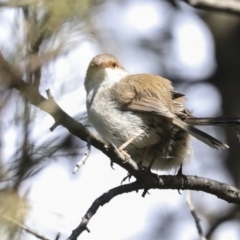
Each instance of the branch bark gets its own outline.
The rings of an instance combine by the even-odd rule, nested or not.
[[[240,204],[240,190],[223,183],[218,182],[210,179],[193,176],[179,176],[165,175],[161,176],[151,173],[145,173],[142,179],[129,184],[123,185],[112,189],[105,193],[95,200],[82,219],[82,220],[78,227],[74,230],[67,240],[77,240],[77,238],[82,232],[86,230],[90,232],[87,226],[90,220],[95,214],[99,208],[107,203],[112,199],[117,196],[124,193],[128,193],[134,191],[144,190],[144,193],[148,189],[173,189],[177,190],[181,189],[184,190],[188,189],[193,190],[200,190],[214,195],[220,198],[229,202],[234,203]]]
[[[136,182],[131,184],[120,186],[106,193],[96,200],[83,219],[85,223],[79,225],[81,230],[77,230],[73,232],[74,236],[69,239],[76,239],[76,235],[81,233],[82,230],[86,230],[87,223],[101,205],[103,205],[119,194],[144,189],[143,197],[148,189],[186,189],[206,192],[214,195],[230,203],[240,204],[240,190],[232,186],[209,179],[195,176],[160,176],[140,168],[131,158],[126,164],[125,157],[116,150],[112,145],[107,143],[99,136],[92,133],[80,123],[73,119],[58,106],[52,97],[48,99],[42,96],[34,86],[27,83],[14,73],[14,70],[10,68],[0,52],[0,81],[9,87],[17,89],[28,102],[49,114],[54,118],[55,122],[54,126],[61,125],[67,129],[71,133],[86,142],[91,138],[91,143],[93,146],[101,151],[110,158],[112,162],[116,163],[126,170],[138,180]]]
[[[191,192],[189,189],[187,192],[186,202],[194,219],[196,225],[197,231],[198,229],[199,239],[202,240],[208,240],[205,237],[203,233],[203,231],[202,227],[200,223],[201,219],[199,218],[194,206],[192,202],[191,193]]]
[[[33,105],[39,108],[52,116],[57,124],[66,128],[71,133],[80,139],[86,142],[91,138],[91,143],[93,146],[101,151],[110,158],[112,162],[116,163],[125,169],[139,181],[143,184],[145,189],[157,188],[162,189],[180,189],[201,190],[213,194],[222,199],[232,203],[236,203],[240,204],[240,199],[239,190],[226,184],[217,182],[209,179],[195,177],[199,181],[193,180],[194,176],[190,177],[189,175],[187,178],[188,183],[183,189],[184,181],[183,177],[175,176],[163,176],[160,178],[155,174],[148,172],[141,168],[131,159],[126,164],[125,157],[115,149],[112,145],[107,143],[98,135],[92,133],[85,127],[83,125],[72,118],[57,105],[53,98],[47,99],[42,96],[35,87],[27,83],[15,74],[13,70],[10,70],[1,54],[0,55],[0,81],[4,82],[11,88],[19,90],[23,97]]]

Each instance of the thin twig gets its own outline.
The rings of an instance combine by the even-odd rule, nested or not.
[[[59,240],[61,234],[59,233],[58,232],[54,240]]]
[[[133,182],[133,183],[122,185],[112,189],[105,193],[95,200],[82,219],[82,220],[78,227],[74,230],[73,229],[71,236],[66,240],[77,240],[77,238],[82,232],[86,230],[89,232],[91,231],[87,228],[87,226],[90,220],[95,214],[99,208],[101,206],[102,206],[107,203],[113,198],[121,194],[126,193],[127,193],[141,189],[141,185],[137,182]]]
[[[187,181],[192,184],[186,184],[182,178],[178,176],[162,176],[160,177],[150,172],[147,172],[140,168],[133,160],[129,159],[127,164],[123,155],[119,153],[113,145],[107,143],[99,136],[92,133],[85,127],[82,124],[75,120],[62,110],[53,99],[45,99],[35,88],[28,84],[16,75],[15,76],[14,70],[10,69],[10,68],[0,52],[0,69],[3,73],[4,77],[0,79],[11,88],[16,88],[29,103],[36,106],[52,116],[55,120],[57,122],[67,129],[68,131],[82,140],[87,142],[87,138],[91,136],[91,145],[98,149],[111,159],[112,162],[116,163],[126,170],[140,182],[146,183],[144,189],[150,189],[154,188],[165,189],[183,189],[200,190],[214,195],[230,203],[240,204],[240,190],[232,186],[209,179],[192,176],[186,176]]]
[[[0,79],[10,88],[16,88],[29,103],[36,106],[52,116],[55,120],[58,123],[64,127],[70,132],[82,140],[86,142],[88,137],[91,137],[91,144],[102,152],[111,159],[112,162],[116,163],[126,170],[137,179],[138,186],[141,185],[140,189],[187,189],[207,192],[216,196],[230,203],[240,204],[240,190],[232,186],[209,179],[195,176],[185,176],[183,179],[182,176],[159,176],[153,173],[144,171],[144,169],[140,168],[134,161],[130,159],[126,162],[122,153],[121,155],[114,146],[105,142],[101,137],[92,133],[80,123],[72,118],[58,106],[56,102],[52,99],[47,99],[40,95],[38,91],[15,74],[13,70],[8,67],[8,65],[0,53],[0,70],[4,76]],[[123,189],[123,192],[130,192]]]
[[[11,218],[7,216],[3,216],[1,217],[5,219],[5,220],[14,224],[20,228],[33,235],[37,238],[39,239],[46,240],[52,240],[48,238],[42,235],[41,235],[34,230],[26,226]]]
[[[87,140],[87,149],[84,155],[76,165],[73,171],[73,174],[75,174],[82,165],[85,164],[85,163],[89,156],[91,152],[91,137],[88,137]]]
[[[188,206],[195,221],[196,225],[200,238],[200,240],[207,240],[204,235],[203,232],[200,222],[200,218],[199,218],[192,202],[191,196],[191,192],[189,189],[187,192],[186,198],[186,202]]]
[[[90,220],[94,215],[100,206],[102,206],[107,203],[112,199],[117,196],[124,193],[128,193],[134,191],[138,191],[142,189],[147,193],[146,189],[150,190],[151,189],[177,189],[175,190],[184,189],[186,190],[191,189],[204,189],[204,191],[209,193],[214,191],[214,195],[218,195],[221,192],[219,191],[216,192],[217,188],[217,184],[223,188],[227,187],[227,184],[221,183],[216,182],[216,181],[205,178],[198,177],[194,176],[185,176],[186,180],[183,179],[182,176],[162,175],[158,175],[151,173],[146,173],[144,170],[144,180],[139,180],[129,184],[119,186],[110,190],[95,200],[82,219],[81,223],[79,225],[72,233],[68,240],[76,240],[81,233],[86,230],[89,232],[87,226]],[[234,194],[238,194],[238,204],[240,204],[240,191],[236,189],[238,191]],[[233,190],[235,188],[229,187]],[[227,190],[230,192],[230,189]]]

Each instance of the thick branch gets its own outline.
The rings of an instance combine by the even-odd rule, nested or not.
[[[203,191],[214,195],[230,203],[235,203],[240,204],[240,190],[226,184],[209,179],[192,176],[159,176],[143,169],[139,168],[135,162],[130,159],[126,164],[125,159],[111,144],[108,144],[98,136],[94,135],[86,128],[81,124],[72,118],[57,105],[52,96],[47,99],[40,95],[35,87],[26,83],[11,70],[8,68],[7,64],[0,54],[0,80],[10,87],[19,90],[23,97],[31,103],[52,116],[55,120],[55,126],[60,125],[64,126],[71,133],[86,142],[89,137],[91,138],[91,144],[100,150],[111,159],[111,161],[118,164],[126,170],[137,179],[137,182],[115,188],[106,193],[96,200],[83,219],[83,223],[81,223],[77,229],[73,231],[74,237],[69,239],[75,239],[80,232],[87,229],[86,227],[90,218],[94,215],[98,208],[106,203],[116,196],[123,193],[137,190],[144,189],[144,194],[149,189],[185,189]]]
[[[52,116],[58,125],[62,125],[71,133],[87,143],[88,138],[91,137],[91,144],[95,147],[100,150],[111,159],[114,163],[116,163],[125,169],[143,184],[145,189],[157,188],[162,189],[183,189],[183,178],[175,176],[168,176],[168,178],[162,177],[160,178],[155,174],[146,171],[138,167],[136,163],[130,159],[126,164],[124,156],[117,151],[112,145],[108,144],[98,136],[94,135],[86,128],[83,125],[72,118],[59,107],[55,102],[53,98],[47,99],[40,95],[36,88],[34,86],[30,85],[25,82],[11,71],[9,69],[3,57],[0,54],[0,82],[3,81],[10,87],[18,89],[21,92],[22,96],[32,104],[38,107]],[[232,203],[236,203],[240,204],[239,190],[226,184],[221,183],[208,179],[193,177],[188,176],[188,185],[185,185],[186,189],[204,191],[213,194],[222,199]]]
[[[72,118],[67,114],[57,105],[53,99],[47,99],[41,95],[39,93],[37,88],[27,83],[16,75],[13,70],[9,68],[7,64],[3,58],[0,53],[0,82],[6,85],[11,88],[15,88],[15,89],[19,90],[23,97],[33,105],[37,107],[46,112],[52,116],[56,122],[60,124],[69,130],[73,134],[83,140],[86,141],[90,133],[87,128],[86,128],[81,124]]]
[[[193,7],[205,10],[208,10],[219,11],[234,14],[239,15],[240,13],[240,1],[238,0],[183,0],[186,2],[190,5],[194,6]]]
[[[107,203],[112,199],[117,196],[121,194],[139,190],[144,189],[144,190],[152,188],[163,189],[171,189],[180,190],[178,189],[187,190],[185,189],[194,190],[199,190],[207,192],[227,201],[232,203],[236,203],[240,204],[240,190],[223,183],[218,182],[210,179],[193,176],[170,176],[165,175],[161,176],[151,173],[146,173],[146,175],[143,175],[145,181],[138,181],[128,184],[114,188],[105,193],[95,200],[82,219],[81,223],[79,225],[72,233],[68,240],[76,240],[79,235],[85,230],[89,231],[87,227],[88,224],[93,215],[96,213],[100,206],[102,206]]]
[[[31,104],[39,108],[45,112],[49,114],[54,118],[55,122],[54,126],[61,125],[67,129],[71,133],[82,140],[87,142],[88,138],[91,137],[91,145],[103,152],[106,155],[114,162],[118,164],[125,169],[130,172],[133,176],[137,177],[140,173],[137,164],[130,159],[126,165],[124,156],[117,151],[113,146],[104,141],[101,137],[97,135],[92,133],[80,123],[72,118],[58,106],[52,97],[48,99],[39,94],[38,89],[34,86],[27,83],[23,80],[9,67],[7,63],[4,59],[0,51],[0,82],[10,88],[14,88],[18,90],[27,101]]]

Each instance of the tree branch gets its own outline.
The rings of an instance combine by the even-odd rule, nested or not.
[[[234,14],[236,15],[240,15],[240,1],[238,0],[184,0],[185,2],[194,7],[197,8],[205,10],[221,11],[221,12]]]
[[[37,238],[43,240],[52,240],[44,236],[39,234],[39,233],[32,229],[28,227],[13,219],[7,216],[2,216],[2,218],[9,222],[14,224],[20,228],[33,235]]]
[[[133,191],[137,191],[142,188],[140,184],[138,182],[134,182],[129,184],[119,186],[110,190],[99,197],[95,200],[82,219],[82,220],[78,227],[74,230],[73,231],[71,235],[67,240],[76,240],[77,238],[84,230],[90,231],[87,227],[88,224],[93,215],[96,213],[100,206],[102,206],[109,202],[110,200],[119,195],[124,193],[128,193]]]
[[[24,1],[20,1],[22,2],[16,1],[0,2],[0,9],[1,7],[16,8],[20,8],[25,7],[36,4],[39,2],[35,0],[26,0]]]
[[[230,203],[240,204],[240,190],[234,187],[210,179],[193,176],[160,176],[140,168],[131,158],[126,164],[125,157],[116,150],[112,145],[107,143],[99,136],[92,133],[80,123],[73,119],[58,106],[52,97],[47,99],[40,95],[37,89],[33,86],[28,84],[15,74],[13,70],[8,67],[8,65],[0,53],[0,83],[2,82],[10,88],[14,88],[20,91],[23,97],[33,105],[39,108],[52,116],[56,122],[55,124],[64,126],[69,132],[86,142],[91,138],[91,144],[102,152],[111,159],[111,161],[121,166],[137,179],[136,183],[121,186],[111,190],[109,192],[102,196],[93,203],[94,207],[90,208],[90,217],[87,222],[82,225],[81,229],[85,230],[88,222],[91,217],[97,210],[99,206],[103,205],[114,197],[125,192],[136,191],[134,190],[144,189],[144,193],[150,189],[185,189],[203,191],[214,195]],[[89,215],[85,215],[85,218]]]
[[[190,210],[193,217],[199,234],[200,240],[207,240],[204,235],[203,232],[202,227],[200,223],[200,218],[199,218],[194,206],[192,202],[191,193],[191,192],[189,189],[187,192],[186,202]]]
[[[71,235],[67,240],[76,240],[79,235],[85,230],[90,232],[87,226],[90,220],[100,207],[107,203],[112,199],[117,196],[124,193],[130,193],[128,192],[150,189],[173,189],[177,190],[181,189],[184,190],[188,189],[193,190],[200,190],[214,195],[222,199],[232,203],[236,203],[240,204],[240,190],[223,183],[218,182],[210,179],[193,176],[179,176],[165,175],[161,176],[151,173],[146,173],[146,175],[143,175],[144,180],[136,181],[132,183],[120,186],[112,189],[105,193],[95,200],[82,219],[82,220],[78,227],[73,231]]]
[[[86,128],[83,125],[72,118],[57,105],[53,98],[47,99],[40,95],[38,91],[35,87],[25,82],[14,73],[14,71],[9,69],[1,54],[0,55],[0,81],[7,83],[9,87],[19,90],[23,97],[33,105],[39,108],[52,116],[58,124],[64,126],[69,132],[86,142],[91,138],[91,143],[93,146],[101,151],[111,159],[115,163],[121,166],[137,179],[145,185],[144,189],[156,188],[165,189],[170,187],[172,189],[182,189],[184,181],[182,177],[176,176],[171,176],[158,178],[158,175],[148,172],[143,169],[139,168],[137,164],[132,160],[130,158],[126,164],[125,157],[120,153],[110,144],[108,144],[98,135],[93,134]],[[234,203],[240,203],[239,190],[226,184],[203,178],[197,178],[198,180],[196,185],[196,179],[193,180],[194,176],[188,176],[187,179],[191,184],[185,189],[200,190],[213,194],[222,199]]]

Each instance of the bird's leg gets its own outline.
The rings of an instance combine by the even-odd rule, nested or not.
[[[182,168],[183,170],[183,164],[180,164],[180,166],[176,175],[179,176],[185,175],[183,173],[183,172]]]
[[[154,155],[148,167],[147,166],[147,171],[150,171],[152,167],[152,166],[154,163],[156,159],[158,152],[159,151],[155,151]],[[160,151],[164,149],[163,148],[165,144],[167,141],[168,140],[166,140],[162,141],[162,143],[160,145],[159,149]]]
[[[155,151],[154,155],[149,165],[148,166],[146,171],[149,171],[149,173],[151,169],[154,162],[155,162],[158,152],[159,151]]]
[[[142,166],[144,159],[146,156],[150,148],[150,147],[151,146],[147,147],[143,155],[140,160],[137,164],[139,165],[137,166]]]
[[[128,179],[130,183],[130,180],[132,176],[129,172],[127,175],[127,176],[122,179],[121,184],[122,185],[124,181],[126,181]]]
[[[186,175],[183,174],[183,169],[182,171],[183,167],[183,164],[181,164],[177,173],[176,176],[178,176],[182,177],[183,181],[182,187],[183,189],[184,185],[188,183],[188,181]],[[181,194],[180,191],[180,189],[178,189],[178,193]]]
[[[127,147],[138,135],[135,136],[131,138],[119,147],[117,150],[123,154],[125,158],[125,164],[131,157],[126,151],[122,150]],[[121,184],[127,179],[129,179],[129,182],[132,175],[128,173],[126,177],[125,176],[121,182]]]
[[[134,136],[128,140],[117,149],[120,151],[121,151],[129,145],[138,135]]]
[[[124,152],[124,148],[125,148],[139,135],[135,135],[137,136],[134,136],[128,140],[117,149],[117,150],[123,154],[125,158],[125,162],[127,162],[131,157],[125,150]]]

